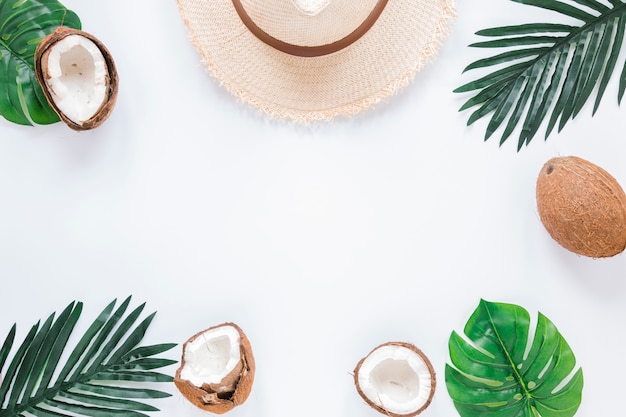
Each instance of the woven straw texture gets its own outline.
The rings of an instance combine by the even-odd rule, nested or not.
[[[273,118],[283,118],[304,122],[319,120],[329,120],[339,115],[348,116],[359,112],[391,96],[412,81],[416,73],[436,54],[442,40],[448,33],[450,20],[454,13],[454,0],[390,0],[374,25],[363,37],[349,46],[333,54],[310,58],[293,56],[279,51],[259,40],[242,22],[230,0],[176,0],[191,39],[211,75],[240,100],[254,106]],[[333,10],[333,3],[358,3],[353,0],[335,0],[314,17],[301,14],[300,18],[321,19],[323,15]],[[253,0],[246,0],[246,10],[258,26],[267,25],[266,21],[254,15]],[[293,1],[275,0],[263,0],[267,7],[265,12],[276,10],[271,6],[281,2],[297,11]],[[275,22],[275,37],[292,41],[296,35],[278,35],[281,27],[289,26],[291,22],[281,24]],[[340,32],[328,32],[333,37],[342,36]],[[334,20],[342,27],[350,26],[339,20]],[[369,12],[374,2],[367,0]],[[354,18],[348,31],[354,30]]]

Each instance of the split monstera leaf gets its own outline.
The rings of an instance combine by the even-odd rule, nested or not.
[[[71,351],[66,351],[66,346],[72,335],[82,311],[82,302],[72,302],[55,319],[55,314],[50,315],[43,323],[39,322],[32,327],[21,344],[13,348],[17,326],[12,327],[0,349],[0,417],[11,417],[27,415],[39,417],[59,417],[80,415],[94,417],[146,417],[145,412],[158,411],[156,407],[138,400],[145,400],[168,397],[168,393],[147,388],[146,385],[157,382],[171,382],[173,377],[153,371],[178,362],[156,356],[173,348],[176,344],[139,345],[155,314],[150,314],[138,323],[144,308],[143,304],[126,314],[130,301],[130,296],[115,309],[115,300],[104,309],[87,329]]]
[[[553,323],[539,312],[535,330],[531,332],[529,313],[518,305],[481,301],[464,328],[465,338],[454,331],[449,339],[450,365],[446,365],[445,375],[447,388],[457,410],[462,417],[570,417],[575,414],[581,402],[583,383],[582,368],[576,369],[576,359],[570,347]]]
[[[79,17],[56,0],[0,0],[0,114],[9,121],[20,125],[49,124],[62,120],[73,130],[87,130],[99,126],[111,113],[117,97],[118,80],[117,71],[110,53],[102,43],[92,35],[82,31]]]

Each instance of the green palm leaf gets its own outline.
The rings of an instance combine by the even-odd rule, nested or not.
[[[115,309],[116,301],[111,302],[99,315],[78,341],[75,347],[67,353],[65,363],[60,363],[82,311],[82,302],[72,302],[55,319],[55,314],[50,315],[43,324],[39,322],[32,327],[20,346],[13,349],[16,332],[16,324],[12,327],[0,349],[0,417],[12,417],[30,414],[41,417],[58,417],[78,414],[86,416],[147,416],[142,412],[158,411],[155,407],[136,400],[168,397],[168,393],[145,388],[146,383],[173,381],[171,376],[153,371],[173,364],[177,361],[154,356],[172,349],[176,344],[138,346],[156,313],[151,314],[137,323],[146,304],[142,304],[126,315],[130,302],[130,296]],[[15,350],[11,360],[7,363],[12,350]]]
[[[560,132],[568,122],[577,116],[596,91],[592,116],[597,111],[610,79],[616,68],[623,43],[626,24],[626,0],[610,0],[609,4],[594,0],[511,0],[515,2],[546,9],[559,14],[566,20],[572,20],[574,24],[548,23],[534,23],[485,29],[476,34],[489,39],[469,46],[478,48],[499,49],[504,51],[476,61],[466,67],[464,71],[477,70],[483,71],[482,77],[453,90],[458,93],[475,92],[465,103],[459,111],[476,108],[468,119],[468,125],[491,114],[485,135],[485,140],[489,139],[497,130],[502,129],[500,144],[504,143],[518,127],[519,132],[517,150],[530,143],[547,118],[546,139],[555,128]],[[626,87],[626,63],[621,75],[617,102],[622,100]]]
[[[482,300],[466,324],[464,331],[466,339],[454,331],[449,340],[449,349],[452,365],[446,365],[445,375],[447,388],[457,410],[462,417],[572,417],[580,406],[583,384],[582,368],[575,370],[576,361],[572,350],[552,322],[539,312],[535,333],[530,333],[530,318],[527,311],[517,305],[489,302]]]
[[[40,124],[49,124],[59,121],[59,117],[50,106],[35,76],[34,67],[34,55],[36,47],[44,37],[51,33],[59,26],[64,26],[80,29],[81,23],[77,15],[55,0],[0,0],[0,115],[12,122],[23,125]]]

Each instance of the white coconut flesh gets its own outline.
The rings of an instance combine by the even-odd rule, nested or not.
[[[197,337],[186,345],[184,353],[184,364],[180,373],[181,378],[189,381],[194,385],[200,387],[206,384],[210,385],[219,384],[235,370],[241,366],[240,335],[237,329],[229,325],[225,325],[208,330]]]
[[[47,84],[51,91],[51,96],[58,109],[69,119],[79,125],[92,118],[98,111],[106,99],[108,84],[108,71],[105,59],[99,47],[92,41],[84,36],[76,35],[68,35],[51,47],[47,64]]]
[[[429,400],[432,387],[432,377],[429,367],[418,353],[406,347],[397,345],[384,345],[373,351],[361,364],[358,375],[358,384],[363,394],[373,403],[393,414],[403,415],[413,413],[422,408]]]

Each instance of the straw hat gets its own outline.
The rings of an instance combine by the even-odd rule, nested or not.
[[[301,121],[328,120],[338,115],[350,115],[363,110],[394,94],[412,80],[417,72],[434,56],[448,30],[449,19],[454,13],[454,0],[176,0],[192,40],[209,72],[240,100],[260,109],[272,117],[279,117]]]

